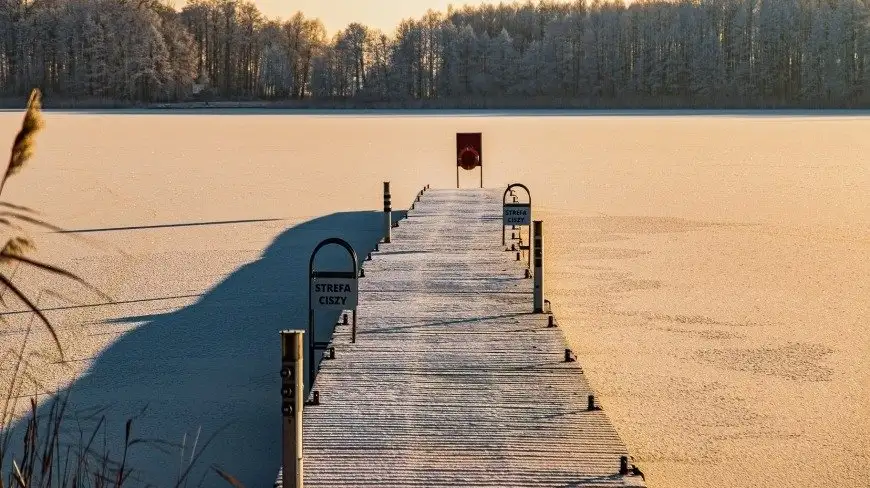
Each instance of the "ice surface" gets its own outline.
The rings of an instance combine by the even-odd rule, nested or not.
[[[354,217],[305,223],[319,216],[380,209],[382,181],[391,180],[394,208],[407,208],[421,186],[454,187],[453,142],[455,132],[484,132],[486,186],[496,188],[518,180],[532,188],[535,217],[545,220],[547,295],[606,412],[653,487],[865,486],[870,478],[870,250],[870,117],[856,112],[754,115],[720,113],[704,115],[547,116],[389,117],[226,113],[152,114],[48,113],[33,162],[7,184],[2,199],[38,208],[50,220],[71,229],[92,231],[74,235],[35,233],[39,257],[79,272],[109,292],[119,303],[106,306],[83,290],[19,270],[34,295],[50,283],[75,301],[44,296],[41,302],[60,326],[71,363],[57,366],[49,338],[36,326],[31,358],[39,385],[28,384],[28,391],[49,391],[87,369],[106,347],[137,327],[168,323],[173,314],[195,331],[213,322],[193,320],[198,316],[219,317],[226,309],[253,304],[255,310],[242,324],[271,345],[275,331],[302,322],[304,277],[298,274],[315,238],[337,232],[363,236],[380,221]],[[222,352],[263,356],[229,394],[241,425],[271,425],[255,402],[273,405],[273,355],[242,339]],[[226,390],[216,389],[160,432],[134,432],[180,441],[185,432],[193,436]],[[155,354],[149,364],[169,371],[179,356],[203,355],[167,331],[166,360]],[[246,455],[238,466],[272,479],[279,459],[276,446],[261,459]],[[22,338],[28,316],[7,312],[2,354]],[[235,458],[241,450],[228,438],[207,448],[218,460]],[[0,133],[13,137],[21,122],[20,112],[0,113]],[[148,399],[156,413],[176,400],[156,392]],[[463,186],[477,185],[477,172],[461,173]],[[124,418],[115,414],[109,427],[120,436]],[[10,354],[0,360],[0,376],[9,374]],[[260,260],[275,241],[283,251]],[[136,380],[119,377],[121,392]],[[201,299],[215,288],[221,300]],[[374,243],[360,236],[357,246]]]

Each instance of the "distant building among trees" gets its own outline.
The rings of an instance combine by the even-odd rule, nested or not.
[[[535,107],[583,106],[598,107],[870,107],[870,9],[860,0],[744,0],[616,1],[531,2],[431,11],[420,18],[403,20],[389,35],[354,22],[329,38],[321,22],[298,13],[286,20],[265,19],[253,3],[237,0],[191,0],[180,12],[153,0],[11,0],[0,3],[0,97],[25,99],[31,87],[42,87],[47,100],[106,100],[126,102],[170,102],[210,96],[217,100],[292,100],[302,103],[340,102],[347,105]]]

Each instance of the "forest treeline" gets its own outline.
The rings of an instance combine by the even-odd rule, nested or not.
[[[389,34],[354,22],[329,38],[322,23],[299,12],[285,20],[265,18],[252,2],[241,0],[191,0],[180,12],[156,0],[0,0],[0,98],[26,97],[32,87],[42,88],[48,104],[52,99],[136,102],[166,102],[196,99],[333,101],[353,105],[535,107],[583,106],[656,107],[870,107],[870,8],[864,0],[662,0],[569,2],[546,1],[454,8],[403,21]],[[196,84],[207,88],[194,96]]]

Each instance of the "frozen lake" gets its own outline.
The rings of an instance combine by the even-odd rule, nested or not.
[[[546,294],[604,407],[653,487],[863,486],[870,477],[870,164],[870,116],[846,112],[757,114],[714,112],[691,116],[683,112],[567,115],[563,113],[346,115],[178,112],[48,113],[33,162],[4,189],[4,200],[40,209],[47,218],[89,240],[90,245],[59,234],[36,234],[40,256],[81,273],[123,304],[79,307],[51,296],[41,302],[61,326],[71,366],[61,367],[33,356],[41,391],[67,383],[121,335],[151,322],[177,328],[167,315],[198,323],[207,308],[216,320],[228,320],[222,307],[250,305],[251,297],[270,297],[254,323],[227,335],[261,337],[304,320],[296,303],[305,297],[297,286],[305,276],[291,266],[281,279],[244,265],[280,263],[283,255],[307,260],[307,238],[339,231],[354,235],[360,247],[370,246],[378,220],[365,212],[381,209],[381,181],[391,180],[394,208],[406,208],[421,186],[455,187],[454,132],[483,131],[486,187],[522,182],[532,190],[535,217],[545,220]],[[276,374],[269,358],[241,373],[230,400],[247,405],[277,405]],[[152,412],[171,402],[185,411],[150,436],[193,436],[210,403],[144,391],[153,398]],[[222,442],[218,437],[203,457],[231,458],[240,442],[249,443],[253,460],[258,440],[239,430]],[[24,315],[8,313],[4,343],[13,344],[23,333]],[[11,143],[22,114],[0,111],[0,131]],[[178,336],[163,335],[168,358],[185,354]],[[268,479],[279,461],[271,447],[259,450]],[[33,350],[53,354],[48,337],[37,328]],[[157,348],[153,361],[168,374],[184,374],[182,366],[167,367]],[[63,287],[85,306],[99,301],[83,291]],[[193,398],[225,395],[217,386],[188,394]],[[476,186],[478,172],[462,172],[463,186]],[[259,346],[243,342],[233,346],[259,356]],[[0,380],[9,376],[10,356],[4,355]],[[259,273],[240,288],[240,272]],[[264,480],[252,474],[241,479],[250,487]],[[253,423],[265,415],[248,412]],[[125,388],[137,383],[135,371]],[[28,284],[35,297],[40,285]]]

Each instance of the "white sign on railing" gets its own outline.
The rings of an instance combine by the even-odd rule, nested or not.
[[[311,296],[311,308],[316,309],[325,309],[348,310],[357,308],[358,294],[357,280],[352,278],[315,278],[312,283]]]
[[[510,203],[505,203],[503,206],[503,225],[531,225],[531,209],[530,204],[522,204],[518,203],[514,204]]]

